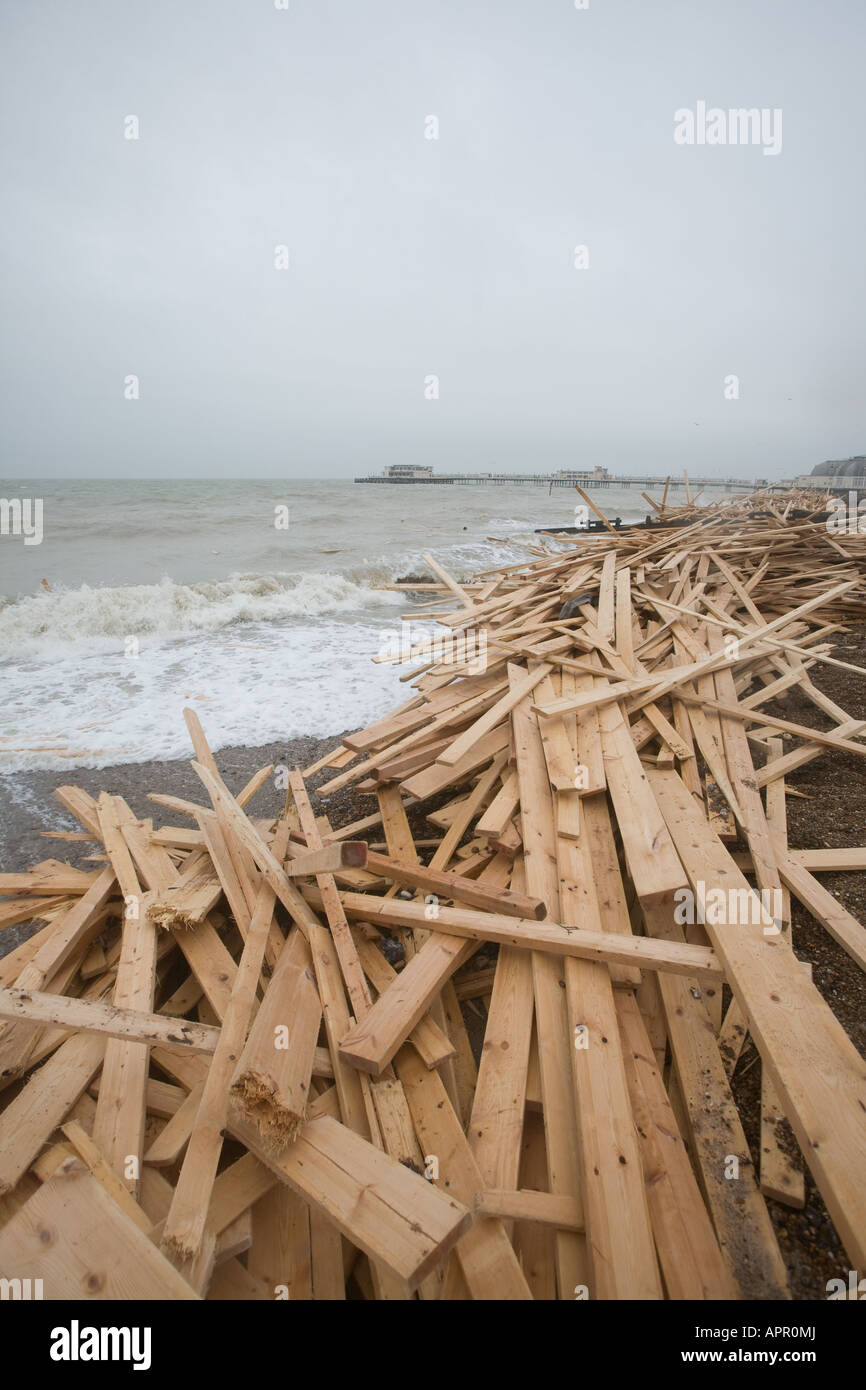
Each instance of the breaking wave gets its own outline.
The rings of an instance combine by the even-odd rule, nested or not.
[[[246,623],[315,618],[401,603],[399,594],[375,591],[370,585],[387,582],[391,576],[372,567],[366,583],[336,573],[272,574],[236,574],[225,580],[182,585],[166,578],[158,584],[60,589],[23,597],[0,606],[0,656],[5,657],[46,655],[46,650],[113,648],[128,636],[166,638]]]

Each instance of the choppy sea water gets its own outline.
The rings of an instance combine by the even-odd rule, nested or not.
[[[528,486],[429,487],[306,481],[144,481],[0,482],[1,497],[42,499],[42,543],[25,545],[23,536],[0,535],[0,772],[182,757],[191,753],[181,711],[186,703],[196,707],[214,750],[232,744],[254,745],[304,734],[323,735],[368,723],[409,696],[399,668],[370,660],[393,641],[408,606],[403,596],[376,587],[427,569],[420,555],[426,550],[459,578],[522,560],[538,526],[573,523],[575,492]],[[636,489],[591,494],[608,516],[637,521],[649,510]]]

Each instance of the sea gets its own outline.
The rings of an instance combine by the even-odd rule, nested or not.
[[[233,745],[255,746],[300,735],[322,736],[366,725],[412,694],[400,677],[408,668],[373,659],[400,647],[408,598],[382,587],[409,575],[436,582],[421,557],[428,551],[458,579],[526,560],[538,526],[574,524],[575,491],[534,485],[429,486],[355,483],[347,481],[231,479],[191,481],[103,480],[0,482],[0,499],[30,501],[31,535],[0,534],[0,773],[190,757],[190,744],[181,711],[188,704],[197,711],[214,750]],[[637,489],[596,489],[592,498],[608,516],[640,521],[649,509]],[[417,620],[409,625],[413,640],[434,625]],[[685,493],[672,488],[668,500],[683,504]],[[701,504],[725,494],[714,490],[701,496]]]

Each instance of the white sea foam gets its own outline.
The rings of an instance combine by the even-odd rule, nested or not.
[[[74,649],[78,652],[118,649],[129,636],[165,638],[259,621],[306,619],[363,610],[376,605],[392,606],[401,602],[399,595],[371,590],[343,575],[325,572],[296,575],[238,574],[224,580],[180,585],[167,578],[158,584],[111,587],[82,587],[34,594],[0,606],[0,651],[4,658],[46,655],[49,648],[52,656]]]
[[[0,605],[0,647],[4,701],[0,750],[0,773],[185,757],[190,753],[182,712],[187,703],[198,710],[214,749],[234,744],[256,745],[298,735],[326,735],[367,724],[407,697],[399,668],[370,660],[382,648],[394,646],[406,597],[377,587],[426,568],[416,551],[375,558],[343,572],[237,573],[226,579],[183,584],[167,578],[156,584],[55,588]],[[476,540],[435,552],[461,578],[480,568],[512,562],[523,550]]]
[[[142,637],[136,659],[126,658],[121,651],[56,654],[52,660],[9,663],[3,672],[4,712],[0,742],[0,772],[39,768],[101,767],[122,762],[190,757],[190,748],[182,714],[185,705],[197,709],[214,750],[234,744],[254,746],[299,735],[322,736],[366,725],[408,696],[398,678],[403,668],[371,662],[399,624],[384,616],[379,620],[323,619],[314,624],[251,623],[171,638]]]

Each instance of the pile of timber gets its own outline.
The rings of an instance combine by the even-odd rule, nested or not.
[[[202,796],[194,802],[153,794],[170,825],[137,818],[121,797],[62,786],[55,793],[83,829],[53,834],[92,842],[92,870],[48,860],[0,879],[0,927],[38,919],[39,930],[0,961],[0,1275],[43,1279],[45,1298],[240,1299],[735,1299],[791,1296],[766,1199],[802,1206],[806,1163],[855,1270],[866,1270],[866,1066],[791,947],[791,895],[864,967],[866,931],[818,881],[820,871],[866,868],[866,848],[791,850],[786,835],[786,775],[834,749],[864,757],[866,721],[830,701],[810,678],[820,662],[866,674],[832,653],[847,624],[866,619],[866,536],[829,534],[820,497],[799,494],[687,510],[686,525],[661,532],[623,529],[537,545],[528,561],[461,583],[426,556],[435,577],[428,600],[409,615],[439,625],[410,649],[411,699],[304,771],[294,771],[282,813],[257,817],[252,804],[272,768],[232,795],[193,712],[186,712]],[[751,1156],[730,1083],[748,1034],[761,1057],[761,1153]],[[825,731],[773,716],[764,708],[795,688],[813,702]],[[371,813],[339,828],[327,819],[328,796],[352,784]]]

